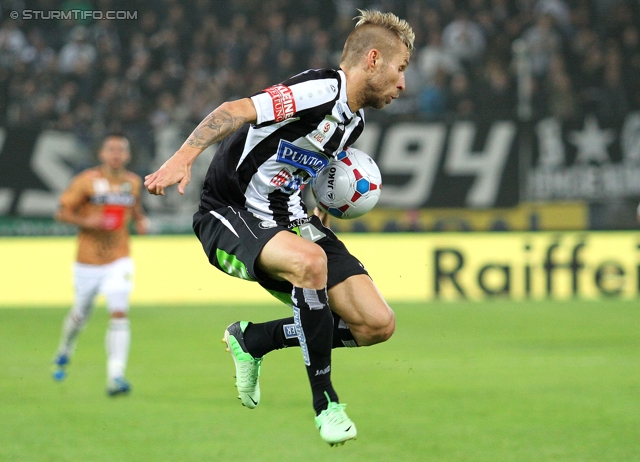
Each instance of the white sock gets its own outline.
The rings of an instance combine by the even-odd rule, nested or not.
[[[127,318],[111,318],[109,324],[106,335],[105,342],[107,357],[107,375],[109,381],[120,377],[124,377],[127,363],[131,337],[129,321]]]
[[[72,310],[67,315],[63,323],[62,328],[60,342],[58,349],[58,354],[63,354],[70,356],[73,352],[76,338],[84,325],[84,318],[81,319],[76,316]]]

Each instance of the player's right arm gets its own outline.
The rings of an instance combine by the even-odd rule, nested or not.
[[[196,158],[208,147],[220,141],[237,130],[246,123],[254,123],[257,119],[257,113],[251,98],[244,98],[239,100],[223,103],[205,118],[195,129],[177,152],[169,159],[155,172],[145,177],[144,184],[149,193],[156,195],[164,195],[164,188],[178,183],[178,190],[180,194],[184,194],[185,187],[189,184],[191,175],[191,167]]]
[[[88,182],[84,175],[82,174],[74,178],[72,182],[60,197],[59,208],[55,216],[56,220],[86,229],[103,229],[103,218],[101,213],[95,212],[84,214],[80,213],[81,208],[89,201],[90,193],[87,189],[88,187]]]

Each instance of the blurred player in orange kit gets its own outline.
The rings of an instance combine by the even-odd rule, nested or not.
[[[122,134],[112,134],[105,137],[98,154],[101,165],[79,173],[60,197],[60,208],[56,215],[57,220],[78,226],[78,244],[77,257],[74,266],[75,298],[73,306],[63,322],[60,343],[54,359],[54,380],[63,380],[66,376],[66,368],[74,351],[76,338],[90,316],[95,298],[99,293],[104,295],[110,316],[105,342],[107,357],[107,393],[111,396],[128,393],[131,388],[125,376],[130,343],[130,328],[127,316],[134,269],[129,246],[129,223],[133,220],[137,234],[147,233],[148,223],[140,203],[141,177],[125,169],[131,157],[129,142]]]

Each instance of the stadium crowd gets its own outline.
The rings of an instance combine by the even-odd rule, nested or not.
[[[591,112],[606,120],[622,116],[629,110],[640,110],[640,3],[627,0],[379,0],[375,2],[348,0],[65,0],[6,0],[0,9],[0,126],[69,130],[89,144],[113,129],[124,131],[137,143],[152,143],[153,128],[175,123],[190,129],[222,101],[247,96],[307,68],[337,66],[346,34],[352,27],[358,8],[388,9],[408,19],[416,32],[416,51],[408,71],[407,93],[381,117],[402,116],[432,120],[480,117],[484,119],[516,118],[523,115],[518,113],[518,64],[513,49],[527,49],[526,61],[532,77],[531,119],[549,116],[570,120]],[[52,11],[134,11],[136,19],[81,19],[48,19]],[[23,19],[26,10],[39,11],[39,16]]]

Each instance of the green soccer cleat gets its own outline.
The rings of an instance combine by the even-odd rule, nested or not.
[[[356,427],[352,420],[348,417],[345,411],[346,405],[333,402],[329,402],[328,408],[315,417],[316,426],[319,430],[321,438],[331,446],[336,446],[343,445],[347,440],[356,439],[357,435]]]
[[[250,409],[257,407],[260,401],[260,394],[259,379],[261,364],[264,358],[254,358],[247,350],[244,341],[244,332],[249,323],[245,321],[230,324],[225,331],[222,341],[227,344],[227,349],[231,354],[235,364],[236,370],[236,385],[239,395],[238,397],[241,401],[243,405]]]

